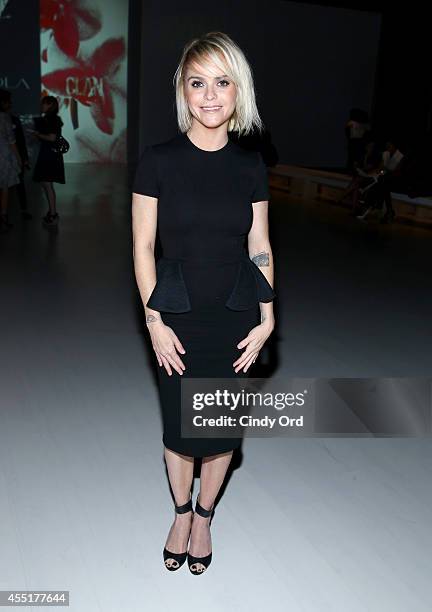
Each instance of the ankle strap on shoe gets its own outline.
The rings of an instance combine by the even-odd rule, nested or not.
[[[188,512],[192,510],[192,499],[188,499],[190,500],[185,504],[180,506],[175,505],[175,509],[176,513],[181,514]]]
[[[199,504],[198,500],[197,498],[196,503],[195,512],[201,516],[204,517],[208,517],[212,514],[213,510],[213,509],[208,510],[204,508]]]

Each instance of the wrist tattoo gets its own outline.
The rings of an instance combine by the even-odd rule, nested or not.
[[[146,322],[148,323],[155,322],[162,319],[157,317],[152,314],[150,314],[146,316]]]
[[[269,266],[269,253],[263,251],[251,257],[251,260],[258,266]]]

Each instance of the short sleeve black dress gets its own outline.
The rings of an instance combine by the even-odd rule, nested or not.
[[[62,153],[54,152],[52,148],[52,142],[41,139],[40,146],[33,174],[33,180],[37,182],[55,182],[65,184],[65,176],[63,156]],[[35,129],[42,134],[54,134],[61,136],[62,126],[62,122],[58,114],[48,113],[43,116],[34,118]]]
[[[243,149],[231,140],[223,147],[215,151],[206,151],[194,145],[186,134],[179,134],[167,141],[146,147],[139,161],[133,185],[133,192],[158,198],[157,223],[162,255],[156,262],[157,282],[147,302],[148,307],[160,312],[164,323],[172,328],[185,348],[186,354],[179,354],[186,368],[182,376],[175,371],[169,376],[164,367],[158,366],[158,378],[163,420],[163,444],[169,449],[188,456],[200,457],[218,454],[238,448],[242,438],[181,438],[181,381],[182,377],[229,378],[248,377],[249,371],[235,373],[232,363],[245,351],[236,346],[260,320],[259,303],[274,300],[275,293],[258,266],[251,260],[247,251],[247,237],[253,221],[252,203],[269,199],[267,170],[260,153]]]

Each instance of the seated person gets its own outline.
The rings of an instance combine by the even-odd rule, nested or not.
[[[396,185],[400,177],[403,166],[404,155],[399,149],[394,140],[387,140],[386,147],[382,155],[382,159],[376,171],[377,174],[375,182],[368,191],[365,199],[367,202],[367,208],[365,213],[358,218],[364,219],[372,208],[382,209],[383,202],[385,205],[385,212],[381,220],[382,224],[393,219],[395,215],[392,204],[391,192],[396,190]]]
[[[369,185],[374,176],[377,176],[381,162],[381,154],[374,140],[367,139],[365,154],[361,164],[355,164],[355,171],[349,184],[337,202],[341,203],[348,195],[352,196],[351,214],[355,214],[358,212],[361,189]]]

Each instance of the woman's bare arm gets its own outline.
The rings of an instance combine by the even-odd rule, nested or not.
[[[132,204],[133,255],[135,275],[142,302],[144,307],[147,327],[149,331],[154,349],[160,366],[164,366],[170,376],[172,373],[171,366],[181,375],[186,367],[177,352],[185,353],[185,350],[172,328],[164,324],[159,312],[150,308],[146,304],[156,284],[157,278],[154,252],[157,226],[157,211],[158,199],[150,196],[133,193]]]
[[[157,221],[157,205],[158,199],[149,196],[133,193],[132,204],[133,257],[136,280],[145,312],[147,326],[155,322],[162,320],[159,312],[148,308],[146,304],[156,284],[156,273],[154,252],[156,235]]]
[[[274,268],[272,251],[269,238],[268,217],[268,201],[257,202],[252,204],[253,210],[253,222],[248,237],[248,251],[251,259],[259,268],[273,288],[274,279]],[[267,303],[260,303],[261,315],[261,322],[265,321],[273,328],[274,322],[273,302]]]
[[[268,232],[268,201],[252,202],[253,210],[253,222],[248,237],[248,250],[250,258],[260,269],[271,286],[273,287],[273,259]],[[241,356],[232,364],[236,373],[242,368],[245,373],[257,358],[260,350],[274,329],[275,323],[272,302],[264,303],[260,302],[261,319],[261,323],[250,331],[247,336],[237,344],[237,348],[244,348],[245,349]]]

